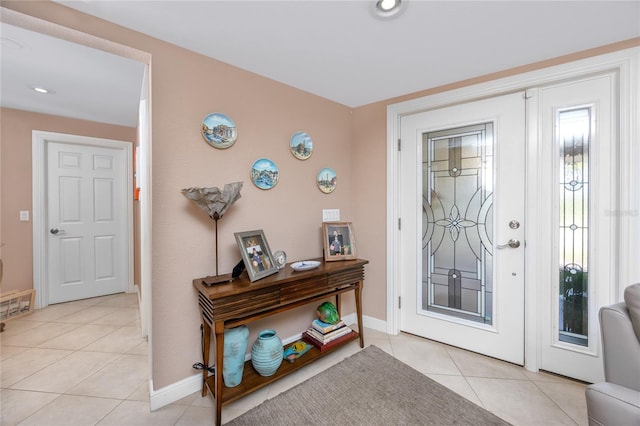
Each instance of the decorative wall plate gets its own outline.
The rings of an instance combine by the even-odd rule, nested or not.
[[[306,132],[298,131],[292,135],[290,142],[290,148],[292,153],[297,159],[304,160],[308,159],[311,155],[313,151],[313,143],[311,138]]]
[[[261,158],[254,162],[251,169],[251,180],[258,188],[267,190],[272,188],[277,184],[279,176],[278,168],[274,162],[269,159]]]
[[[212,146],[216,148],[223,149],[228,148],[234,144],[237,138],[237,129],[234,122],[230,118],[223,114],[219,113],[213,113],[208,115],[203,119],[201,132],[204,139]]]
[[[336,187],[337,180],[337,176],[334,170],[330,168],[324,168],[320,170],[317,176],[317,184],[319,189],[324,193],[330,193],[334,191]]]

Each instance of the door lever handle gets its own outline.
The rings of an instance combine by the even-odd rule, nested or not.
[[[61,229],[53,228],[51,228],[50,231],[51,234],[56,235],[60,233],[65,233],[65,231]]]
[[[496,245],[496,248],[501,249],[509,247],[510,248],[518,248],[520,245],[520,241],[516,239],[510,239],[507,243],[507,244]]]

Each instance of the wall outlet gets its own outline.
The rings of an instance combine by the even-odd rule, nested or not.
[[[323,222],[338,221],[340,220],[340,210],[338,209],[323,209],[322,212]]]
[[[19,214],[19,220],[22,221],[29,221],[29,211],[20,211]]]

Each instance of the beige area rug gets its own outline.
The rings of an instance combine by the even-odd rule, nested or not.
[[[244,425],[475,425],[506,425],[510,424],[408,366],[375,346],[369,346],[332,367],[250,410],[227,424],[235,426]]]

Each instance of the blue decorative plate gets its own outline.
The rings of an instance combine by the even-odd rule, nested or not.
[[[311,137],[307,133],[299,131],[293,134],[291,138],[290,144],[290,148],[292,153],[297,159],[304,160],[308,159],[311,155],[313,151],[313,143]]]
[[[272,160],[264,158],[260,158],[254,162],[251,169],[251,180],[258,188],[267,190],[272,188],[277,184],[279,176],[278,168]]]
[[[223,149],[228,148],[234,144],[237,138],[237,129],[235,123],[230,118],[223,114],[219,113],[213,113],[208,115],[203,119],[201,131],[204,139],[212,146],[216,148]]]
[[[317,176],[317,183],[318,187],[322,192],[327,194],[332,192],[335,190],[337,181],[337,176],[334,170],[330,168],[324,168],[320,170]]]

